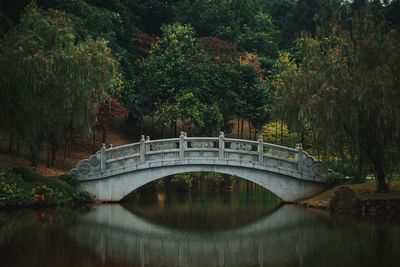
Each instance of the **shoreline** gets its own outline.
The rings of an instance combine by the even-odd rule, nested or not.
[[[328,211],[332,213],[361,215],[380,216],[392,215],[396,216],[400,215],[400,181],[395,181],[391,183],[390,188],[391,191],[387,193],[378,193],[376,190],[374,180],[357,184],[346,184],[335,186],[311,198],[297,202],[298,204],[306,208],[317,209]]]

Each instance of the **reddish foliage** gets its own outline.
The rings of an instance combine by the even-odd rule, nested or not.
[[[224,41],[218,38],[199,38],[198,41],[198,45],[199,45],[201,49],[203,49],[212,55],[215,61],[220,62],[228,62],[237,61],[239,57],[239,53],[234,43]]]
[[[149,55],[150,53],[151,48],[153,44],[156,40],[156,38],[147,34],[143,32],[138,28],[134,26],[133,25],[132,30],[134,37],[134,41],[136,53],[138,56],[145,57]]]
[[[110,95],[108,95],[106,101],[102,104],[99,106],[97,120],[97,125],[100,126],[105,129],[112,125],[112,124],[117,122],[127,117],[129,112],[129,110],[125,107],[114,97]]]
[[[264,80],[265,78],[265,74],[262,68],[261,69],[261,64],[258,57],[256,53],[251,53],[245,52],[247,53],[243,53],[240,57],[240,63],[243,64],[252,66],[257,72],[259,75],[260,80]]]

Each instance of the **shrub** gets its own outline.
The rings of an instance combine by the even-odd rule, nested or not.
[[[176,191],[181,192],[187,192],[191,189],[193,180],[193,178],[192,174],[188,173],[182,173],[184,174],[180,174],[174,175],[171,179],[171,184]]]
[[[73,198],[76,203],[85,203],[92,202],[94,198],[94,196],[90,193],[84,190],[79,190],[74,194]]]
[[[333,186],[332,187],[340,184],[344,181],[343,176],[343,175],[338,172],[336,172],[331,169],[329,169],[327,174],[327,178],[326,179],[329,186]]]
[[[8,183],[4,181],[0,181],[0,206],[8,206],[25,205],[32,204],[33,202],[33,195],[31,191],[17,185],[17,183],[13,182],[12,183]]]
[[[26,182],[30,182],[34,181],[39,180],[42,176],[32,170],[28,168],[22,167],[15,167],[14,169],[13,167],[13,172],[18,175]]]
[[[223,179],[222,175],[219,173],[213,172],[209,172],[203,179],[203,180],[207,189],[210,191],[217,191],[220,187],[221,182],[222,184]]]
[[[78,177],[76,175],[70,174],[64,174],[57,177],[59,178],[59,179],[66,182],[67,183],[72,186],[75,187],[78,185]]]

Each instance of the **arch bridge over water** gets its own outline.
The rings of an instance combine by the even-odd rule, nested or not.
[[[100,151],[86,159],[79,162],[71,172],[79,177],[80,187],[94,194],[101,201],[118,201],[136,189],[146,184],[166,176],[188,172],[197,172],[201,171],[222,173],[240,177],[260,185],[272,192],[286,202],[295,201],[313,196],[323,190],[326,184],[326,169],[324,165],[303,151],[301,144],[291,148],[263,142],[262,137],[257,141],[227,138],[221,132],[219,137],[189,137],[182,131],[179,138],[151,140],[142,136],[140,142],[116,147],[107,148],[103,145]]]

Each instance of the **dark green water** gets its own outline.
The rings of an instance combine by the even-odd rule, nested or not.
[[[248,191],[244,188],[229,192],[212,194],[204,192],[193,194],[162,193],[155,195],[142,195],[132,203],[121,205],[102,205],[80,210],[56,209],[37,211],[16,211],[0,212],[0,266],[189,266],[388,266],[400,266],[400,227],[399,220],[391,219],[366,219],[354,217],[333,217],[326,213],[309,210],[293,205],[277,206],[278,200],[268,192],[255,188]]]

